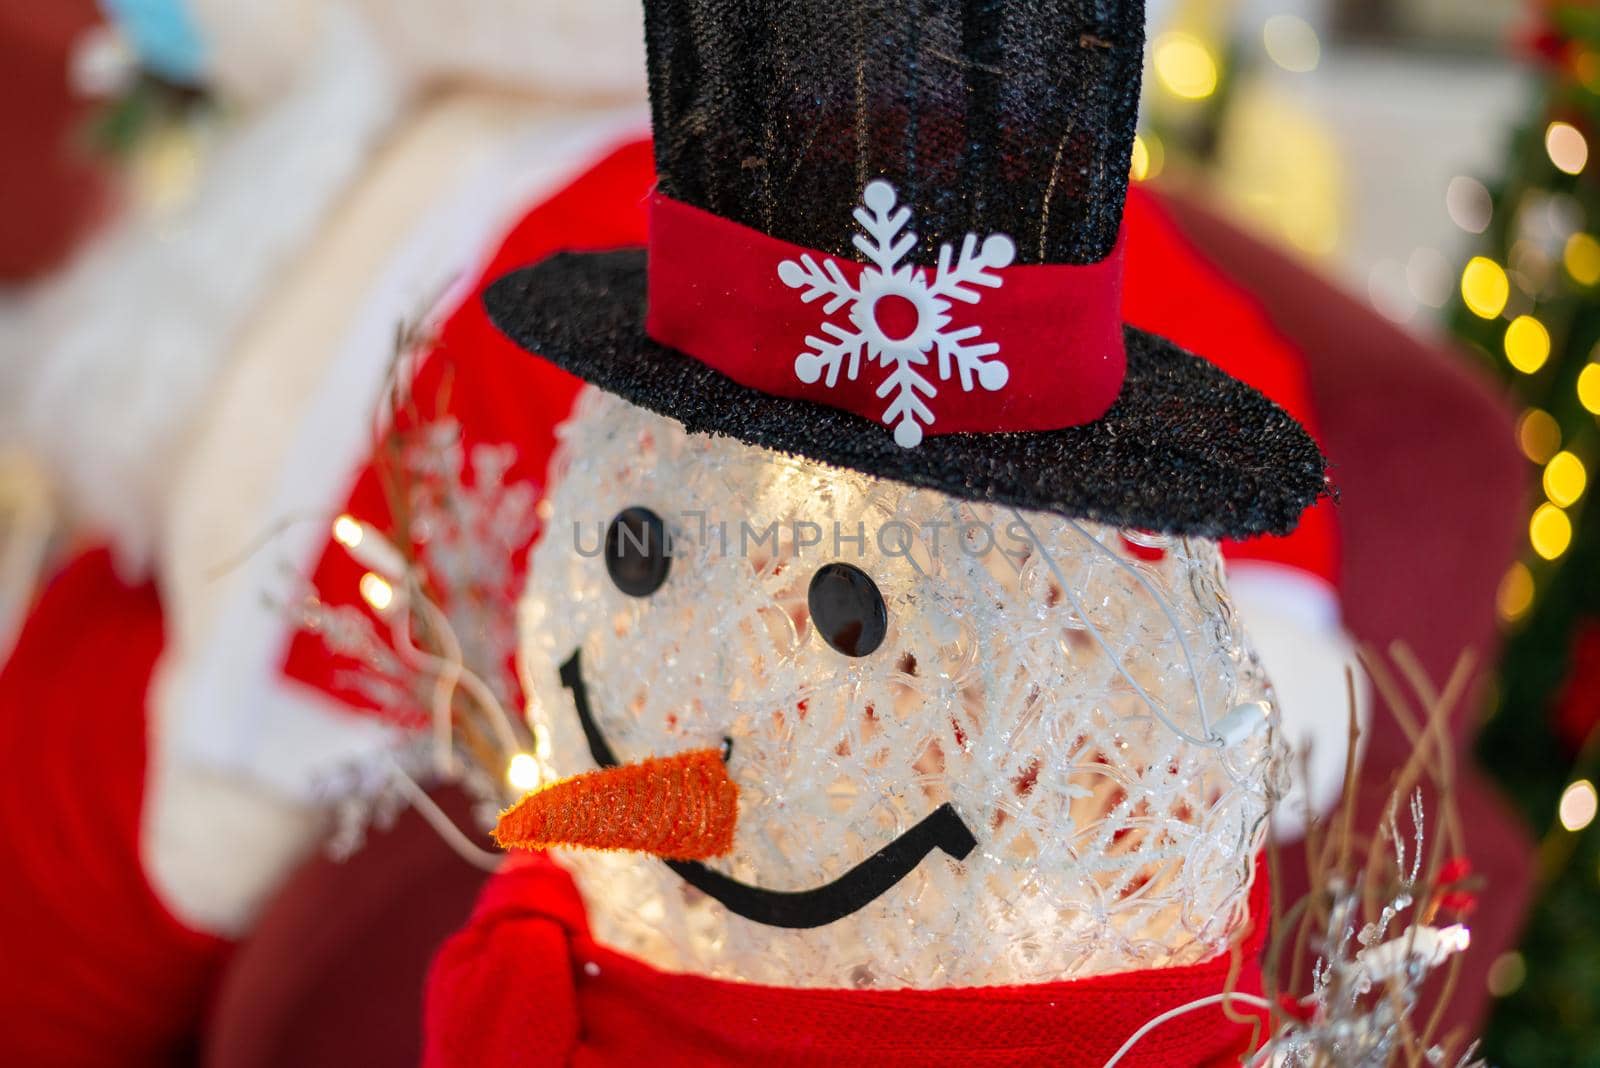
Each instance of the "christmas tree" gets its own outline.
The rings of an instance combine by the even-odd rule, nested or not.
[[[1600,12],[1587,5],[1553,4],[1541,10],[1542,27],[1529,40],[1543,73],[1533,112],[1511,138],[1509,164],[1496,186],[1461,178],[1452,183],[1447,204],[1454,220],[1482,238],[1461,271],[1458,298],[1450,312],[1452,329],[1505,384],[1522,411],[1518,425],[1519,446],[1536,469],[1528,502],[1528,552],[1502,580],[1498,608],[1508,634],[1498,684],[1479,743],[1479,757],[1542,839],[1534,905],[1520,951],[1497,960],[1490,981],[1500,999],[1487,1030],[1484,1052],[1492,1064],[1542,1066],[1578,1063],[1600,1048],[1600,916],[1593,907],[1600,871],[1600,830],[1591,826],[1597,805],[1593,781],[1600,773],[1600,516],[1589,515],[1587,485],[1600,450],[1600,189],[1588,149],[1600,124]]]

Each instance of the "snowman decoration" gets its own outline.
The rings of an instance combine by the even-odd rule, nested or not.
[[[1119,232],[1142,54],[1142,3],[876,4],[869,34],[853,5],[801,0],[774,22],[756,5],[654,0],[645,4],[659,176],[648,250],[560,255],[500,279],[485,295],[491,318],[518,343],[590,383],[564,433],[521,613],[520,663],[545,782],[501,815],[499,841],[552,854],[504,872],[488,895],[565,931],[556,984],[583,1024],[531,1031],[520,1046],[564,1060],[773,1063],[954,1063],[1104,1063],[1142,1020],[1223,988],[1230,954],[1262,922],[1257,856],[1276,779],[1272,695],[1228,601],[1215,538],[1287,530],[1323,489],[1323,460],[1304,430],[1256,392],[1118,316]],[[480,959],[497,941],[470,927],[443,953],[433,979],[430,1043],[436,1063],[491,1062],[509,1054],[473,1028],[491,1013],[483,974],[511,1005],[531,995]],[[1215,1006],[1212,1029],[1153,1030],[1131,1063],[1201,1063],[1242,1047]],[[807,1059],[793,1022],[821,1012],[851,1052]],[[994,1029],[1030,1032],[1014,1049]],[[484,905],[473,927],[505,917]]]

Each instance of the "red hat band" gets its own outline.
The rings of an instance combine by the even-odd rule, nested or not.
[[[869,182],[854,216],[860,230],[853,242],[865,263],[807,249],[659,194],[651,199],[647,331],[652,339],[702,362],[748,388],[837,407],[885,424],[900,445],[913,448],[927,435],[960,432],[1044,431],[1092,422],[1106,413],[1120,392],[1126,369],[1120,302],[1124,242],[1120,234],[1111,255],[1092,265],[1012,265],[1017,250],[1006,235],[966,236],[959,249],[944,244],[934,267],[912,265],[905,256],[916,244],[910,206],[900,205],[888,181]]]

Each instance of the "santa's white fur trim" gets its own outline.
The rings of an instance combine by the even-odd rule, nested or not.
[[[0,435],[17,439],[40,458],[56,482],[70,517],[112,541],[124,572],[137,575],[147,566],[166,484],[198,409],[206,402],[241,326],[267,285],[290,264],[360,166],[394,114],[400,93],[383,57],[356,19],[330,19],[324,45],[295,89],[217,148],[188,203],[171,214],[148,211],[127,219],[89,248],[67,272],[32,294],[16,339],[20,359],[6,361],[0,391],[11,410],[0,410]]]
[[[1228,563],[1228,579],[1233,601],[1277,694],[1282,738],[1292,752],[1291,789],[1273,813],[1273,834],[1281,842],[1292,842],[1304,835],[1307,807],[1315,816],[1327,814],[1342,795],[1349,735],[1349,693],[1345,668],[1354,667],[1357,720],[1364,733],[1371,716],[1370,688],[1359,666],[1354,640],[1343,629],[1336,590],[1324,580],[1294,568],[1260,561],[1236,560]],[[1300,752],[1309,750],[1309,760],[1301,761]]]

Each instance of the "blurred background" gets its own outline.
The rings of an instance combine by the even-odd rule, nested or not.
[[[294,501],[279,491],[309,455],[342,457],[325,504],[345,501],[362,456],[318,430],[330,367],[349,401],[332,422],[362,425],[377,394],[401,314],[460,280],[438,263],[481,264],[527,205],[560,189],[570,165],[644,133],[642,62],[633,3],[494,0],[462,9],[426,0],[254,4],[238,0],[0,0],[0,656],[18,641],[49,661],[55,646],[38,617],[67,577],[99,587],[54,622],[70,633],[122,611],[143,612],[153,643],[128,700],[188,709],[220,677],[252,632],[224,601],[260,607],[261,588],[217,592],[215,567],[251,547]],[[1453,999],[1491,1063],[1510,1066],[1600,1064],[1600,827],[1600,520],[1587,506],[1600,455],[1600,168],[1600,5],[1534,0],[1151,0],[1144,108],[1132,177],[1171,207],[1197,247],[1254,294],[1309,362],[1312,393],[1345,496],[1343,609],[1358,640],[1429,642],[1428,611],[1457,627],[1482,667],[1459,721],[1462,810],[1485,812],[1476,955]],[[135,849],[180,925],[233,945],[273,914],[285,925],[309,921],[274,898],[327,817],[297,784],[304,769],[231,755],[244,727],[187,729],[181,712],[153,713],[128,736],[160,755],[170,733],[184,735],[162,766],[205,758],[213,775],[249,774],[268,786],[275,837],[250,851],[264,872],[233,911],[186,906],[173,845]],[[172,935],[138,949],[154,975],[170,973],[162,952],[209,962],[180,984],[191,1018],[154,1023],[134,1012],[152,1064],[178,1050],[223,1064],[228,1028],[265,1049],[258,1015],[241,1024],[218,989],[215,945]],[[94,743],[51,741],[5,726],[0,772],[64,744],[79,776],[109,778],[104,727]],[[155,834],[143,760],[129,775],[130,835]],[[304,729],[332,754],[358,751],[367,735],[345,727]],[[41,693],[17,666],[0,702]],[[317,564],[320,540],[291,552],[299,571]],[[1421,571],[1432,584],[1401,591],[1395,576]],[[1386,775],[1378,726],[1368,773]],[[197,1037],[200,1004],[215,1008],[209,1037]],[[340,317],[324,307],[358,278]],[[475,235],[465,251],[426,228],[442,233]]]
[[[1593,830],[1600,712],[1600,534],[1586,514],[1586,489],[1598,458],[1595,415],[1600,414],[1599,202],[1588,152],[1600,113],[1600,7],[1553,2],[1408,0],[1216,3],[1176,1],[1154,5],[1146,121],[1134,173],[1197,184],[1236,221],[1295,250],[1382,316],[1489,374],[1514,411],[1516,444],[1527,463],[1528,490],[1515,504],[1525,532],[1521,552],[1497,585],[1496,612],[1504,642],[1476,709],[1474,756],[1533,834],[1532,897],[1517,944],[1496,955],[1484,977],[1492,997],[1483,1050],[1492,1064],[1587,1064],[1600,1048],[1600,924],[1600,837]],[[1471,529],[1433,530],[1440,541],[1474,538]],[[1404,409],[1384,413],[1389,420],[1416,418]]]

